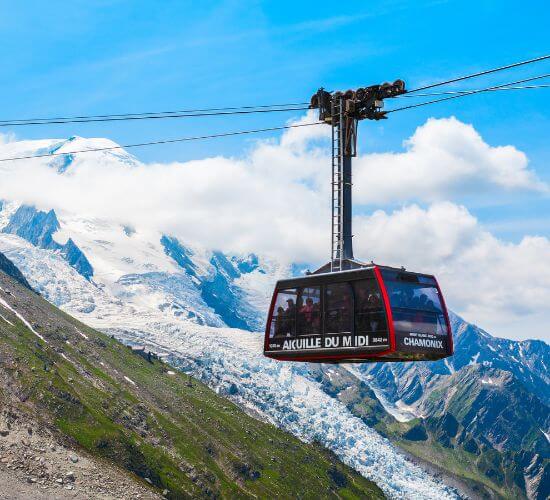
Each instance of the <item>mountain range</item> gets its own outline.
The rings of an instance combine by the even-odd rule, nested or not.
[[[87,324],[132,345],[146,345],[168,363],[197,378],[254,416],[289,431],[304,441],[321,443],[347,464],[378,484],[389,497],[444,498],[462,496],[543,499],[550,493],[550,378],[549,374],[550,346],[541,340],[513,341],[496,337],[452,314],[455,356],[438,362],[401,364],[331,365],[284,364],[268,360],[261,355],[261,330],[274,281],[297,273],[297,266],[252,253],[243,255],[205,248],[198,244],[181,241],[176,236],[129,226],[105,219],[93,219],[77,214],[22,204],[14,200],[4,200],[0,206],[0,250],[20,269],[29,285],[51,302]],[[51,165],[61,176],[71,174],[71,158]],[[102,161],[133,163],[129,154],[104,155]],[[41,142],[41,148],[59,147],[59,141]]]
[[[310,497],[313,492],[320,498],[384,498],[382,491],[320,446],[306,444],[273,426],[246,415],[243,411],[196,380],[175,370],[144,349],[130,349],[114,339],[92,329],[54,307],[10,274],[14,267],[4,256],[0,261],[0,478],[3,498],[137,498],[155,499],[206,498]]]

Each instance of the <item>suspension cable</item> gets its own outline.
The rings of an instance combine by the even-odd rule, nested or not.
[[[303,110],[308,109],[302,106],[308,106],[309,102],[296,102],[294,103],[214,108],[189,109],[153,112],[111,114],[55,117],[44,118],[8,119],[0,120],[0,126],[34,125],[100,121],[111,121],[145,119],[155,119],[169,117],[179,118],[197,116],[213,116],[218,115],[269,112],[277,112]],[[550,55],[545,55],[539,57],[476,73],[420,87],[407,91],[408,94],[488,74],[549,59]]]
[[[49,157],[95,152],[134,148],[148,146],[192,141],[233,136],[252,134],[264,132],[283,130],[304,127],[313,126],[322,124],[322,122],[315,122],[313,123],[299,124],[282,126],[248,130],[243,130],[216,134],[178,138],[131,144],[88,149],[64,152],[58,152],[7,158],[0,158],[0,162]]]
[[[448,91],[436,92],[413,94],[414,95],[402,94],[391,97],[391,99],[408,98],[413,98],[433,96],[452,95],[464,94],[470,92],[493,91],[500,91],[517,90],[530,89],[549,88],[550,84],[543,84],[539,85],[514,86],[498,88],[476,89],[472,89],[457,91]]]
[[[154,114],[116,115],[107,115],[92,117],[74,117],[47,119],[23,120],[1,121],[0,127],[26,126],[29,125],[45,125],[75,123],[103,122],[156,119],[177,118],[186,118],[210,116],[239,115],[261,113],[282,112],[308,110],[308,107],[290,107],[271,109],[265,107],[252,109],[232,108],[228,108],[223,112],[221,107],[219,111],[210,111],[199,112],[199,110],[192,110],[189,112],[177,112],[173,111]]]
[[[530,81],[546,78],[550,76],[550,74],[547,74],[538,76],[507,83],[482,89],[469,91],[455,95],[443,98],[406,106],[398,108],[384,112],[386,114],[392,113],[398,111],[420,107],[462,97],[479,93],[487,92],[496,90],[512,86]]]
[[[432,84],[427,85],[420,87],[407,91],[407,93],[410,93],[428,89],[456,82],[493,73],[512,68],[537,62],[548,59],[550,58],[550,55],[545,55],[536,58],[511,64],[504,66],[479,72],[464,76]]]
[[[306,102],[300,102],[298,103],[272,104],[268,105],[252,105],[246,106],[224,107],[210,108],[188,109],[165,111],[111,114],[78,116],[60,117],[38,118],[14,119],[8,119],[0,120],[0,122],[36,121],[65,120],[80,119],[101,118],[154,115],[172,114],[202,112],[225,111],[248,109],[277,108],[291,106],[302,106],[310,104]]]

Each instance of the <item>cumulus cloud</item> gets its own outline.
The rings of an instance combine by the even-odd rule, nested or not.
[[[453,310],[494,334],[514,338],[548,338],[550,323],[550,239],[542,237],[525,236],[518,244],[503,242],[484,229],[465,207],[449,202],[436,202],[425,209],[413,204],[390,213],[379,210],[368,216],[357,218],[355,222],[355,231],[358,235],[355,249],[360,254],[373,256],[376,262],[398,266],[404,266],[412,270],[436,274],[444,291],[448,303]]]
[[[355,199],[360,203],[378,203],[416,201],[436,201],[476,194],[498,190],[525,190],[546,193],[550,192],[549,186],[541,181],[532,170],[528,170],[528,159],[524,153],[509,145],[493,147],[486,143],[472,125],[464,124],[453,117],[446,119],[430,119],[415,131],[414,135],[404,143],[405,151],[400,153],[388,153],[368,155],[360,157],[354,170],[354,184],[358,186]]]
[[[183,163],[143,164],[125,152],[103,152],[64,157],[0,163],[0,198],[37,205],[41,209],[55,209],[59,215],[104,219],[152,233],[172,234],[185,241],[230,251],[263,253],[284,260],[320,264],[328,259],[330,228],[330,163],[326,148],[331,128],[321,126],[290,129],[278,140],[259,141],[241,158],[212,157]],[[472,126],[453,119],[429,120],[405,143],[403,152],[359,156],[355,162],[354,201],[358,204],[377,204],[384,209],[355,219],[356,256],[439,274],[452,308],[496,334],[539,336],[550,327],[550,311],[544,311],[550,300],[550,240],[526,236],[518,245],[502,242],[486,231],[461,203],[463,194],[490,190],[548,192],[548,188],[528,166],[526,155],[512,146],[488,146]],[[54,150],[69,151],[113,145],[109,140],[75,138],[67,140],[17,141],[7,138],[0,140],[0,158]],[[400,209],[387,211],[395,202],[403,204]],[[304,123],[312,120],[311,114],[300,121]]]

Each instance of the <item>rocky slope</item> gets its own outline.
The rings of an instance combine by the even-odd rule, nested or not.
[[[497,338],[453,316],[456,355],[448,360],[426,363],[361,365],[354,367],[321,369],[319,376],[327,390],[337,394],[353,413],[372,425],[402,448],[458,476],[468,479],[475,494],[483,497],[495,495],[510,498],[526,497],[544,500],[550,492],[550,447],[549,443],[550,413],[547,401],[549,391],[547,366],[550,358],[550,349],[546,343],[538,341],[516,342]]]
[[[303,443],[274,427],[247,416],[235,405],[217,395],[201,383],[175,370],[153,356],[141,355],[107,336],[95,331],[60,311],[6,274],[0,271],[0,447],[0,485],[10,485],[24,497],[63,498],[69,491],[77,497],[134,498],[153,498],[162,495],[172,498],[195,497],[310,497],[383,498],[381,489],[343,464],[324,449]]]
[[[350,411],[401,447],[447,472],[467,480],[471,494],[482,497],[528,498],[545,499],[550,492],[550,448],[549,443],[550,411],[545,401],[548,394],[548,374],[545,368],[549,359],[549,347],[543,342],[531,341],[517,342],[496,338],[454,316],[456,354],[452,359],[427,363],[402,363],[317,367],[311,369],[326,391],[339,399]]]
[[[510,372],[481,365],[471,365],[450,376],[430,393],[421,405],[422,413],[430,416],[415,424],[415,432],[425,430],[425,440],[431,440],[444,448],[469,458],[484,477],[499,485],[505,492],[519,496],[519,491],[533,498],[544,498],[550,488],[550,447],[547,437],[541,430],[550,428],[550,413],[545,405],[535,396],[525,389],[522,383]]]
[[[33,290],[24,276],[19,270],[4,254],[0,253],[0,270],[27,288]]]

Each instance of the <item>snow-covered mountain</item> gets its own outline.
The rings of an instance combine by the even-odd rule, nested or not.
[[[254,414],[288,430],[305,440],[318,440],[331,449],[347,463],[378,483],[393,497],[405,492],[411,497],[454,496],[454,492],[411,463],[385,438],[372,427],[376,419],[348,404],[342,394],[356,387],[363,392],[365,385],[374,392],[372,396],[364,396],[362,402],[372,398],[382,408],[378,416],[386,412],[404,423],[426,412],[430,395],[456,373],[471,365],[509,371],[544,402],[548,392],[548,344],[535,341],[516,342],[495,338],[455,316],[453,322],[457,347],[454,359],[427,364],[377,364],[346,368],[351,377],[337,392],[323,377],[334,381],[341,367],[322,367],[323,376],[319,377],[318,367],[280,364],[261,356],[261,334],[253,333],[262,325],[273,282],[279,277],[292,273],[292,268],[254,255],[237,256],[186,245],[171,236],[142,234],[138,228],[131,229],[96,220],[57,216],[53,212],[46,218],[30,207],[24,207],[25,213],[34,213],[32,220],[58,220],[61,234],[69,235],[93,268],[93,276],[83,276],[58,247],[42,245],[33,235],[48,233],[37,229],[12,233],[23,209],[5,201],[1,213],[0,250],[18,265],[34,288],[51,301],[89,324],[112,334],[130,344],[147,344],[173,364],[201,379]],[[544,463],[538,466],[535,476],[546,473],[547,467]],[[59,245],[56,232],[51,232],[51,240]],[[541,437],[548,430],[540,428]]]
[[[389,496],[397,498],[453,498],[459,493],[408,459],[391,441],[426,460],[437,462],[441,455],[427,455],[421,450],[447,448],[471,461],[472,469],[458,472],[470,478],[473,470],[482,485],[474,493],[485,495],[499,488],[514,487],[513,493],[539,499],[549,491],[548,417],[550,347],[542,341],[513,341],[496,338],[456,316],[452,318],[457,353],[452,359],[422,364],[382,364],[351,366],[317,366],[278,363],[261,356],[261,331],[274,281],[299,272],[295,266],[252,253],[243,255],[205,248],[139,225],[132,226],[108,219],[26,205],[14,200],[0,202],[0,250],[21,269],[31,286],[53,303],[92,326],[112,334],[130,344],[146,344],[171,362],[240,404],[252,414],[287,429],[306,441],[318,440],[367,477],[376,481]],[[537,418],[515,428],[513,443],[522,459],[511,458],[501,433],[513,420],[499,402],[520,405],[539,404]],[[67,141],[31,141],[14,143],[12,156],[90,146],[83,139],[73,138]],[[138,163],[124,151],[91,153],[88,162],[95,165],[121,163],[132,169]],[[467,404],[476,411],[468,417],[454,414],[461,403],[440,407],[437,398],[451,401],[454,394],[468,394],[472,386],[477,398]],[[71,175],[74,159],[70,154],[49,161],[49,166],[61,176]],[[495,418],[479,418],[483,425],[471,420],[479,410]],[[512,473],[506,460],[522,462]],[[495,439],[482,440],[480,435],[490,430]]]
[[[440,381],[469,366],[476,365],[510,372],[530,392],[534,394],[548,406],[550,402],[550,346],[543,341],[537,340],[516,341],[494,337],[477,326],[468,323],[455,314],[451,313],[451,321],[455,347],[454,357],[425,364],[383,364],[365,365],[360,369],[379,381],[387,398],[404,405],[420,405],[432,387]]]
[[[392,497],[425,498],[454,498],[457,492],[411,462],[385,438],[348,411],[338,400],[325,393],[304,366],[282,364],[262,357],[261,334],[253,333],[264,320],[264,306],[268,303],[273,281],[291,272],[290,267],[254,255],[236,256],[185,245],[170,236],[141,234],[139,228],[128,229],[101,221],[57,216],[63,234],[69,234],[94,269],[92,278],[83,277],[58,249],[44,248],[16,234],[0,232],[0,249],[20,268],[33,287],[52,302],[91,325],[113,334],[131,344],[145,344],[153,348],[173,364],[198,377],[212,387],[238,402],[251,413],[290,431],[306,441],[318,440],[366,476],[373,479]],[[1,232],[8,226],[20,207],[4,202]],[[246,326],[249,330],[228,327],[236,324]]]
[[[254,255],[226,255],[218,251],[210,251],[194,246],[184,246],[175,238],[160,234],[151,234],[104,220],[94,220],[73,216],[62,217],[62,228],[57,215],[53,210],[46,212],[37,210],[33,207],[4,202],[0,217],[0,230],[7,245],[28,252],[38,249],[51,250],[43,255],[53,254],[67,262],[79,276],[92,284],[88,293],[73,294],[69,287],[51,289],[52,283],[44,283],[42,291],[54,295],[57,306],[70,303],[71,307],[82,312],[91,312],[106,295],[125,304],[153,310],[163,316],[187,319],[198,325],[239,327],[252,330],[259,328],[264,319],[257,302],[264,304],[270,292],[269,288],[275,277],[288,274],[289,269],[276,263],[263,260]]]

